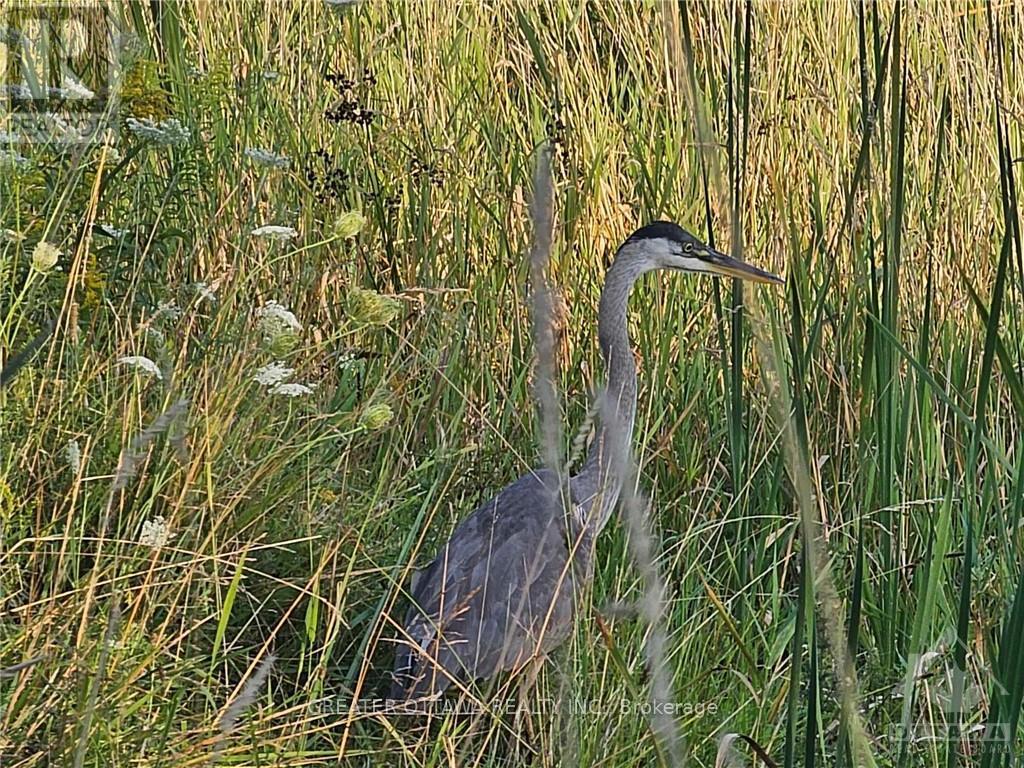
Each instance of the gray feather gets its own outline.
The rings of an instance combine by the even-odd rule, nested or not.
[[[467,681],[520,667],[534,656],[546,653],[564,640],[570,629],[576,586],[585,575],[580,566],[590,558],[577,557],[569,564],[574,525],[565,526],[554,473],[540,470],[519,478],[463,521],[431,564],[423,570],[412,587],[412,603],[404,624],[410,640],[400,647],[392,698],[415,698],[442,692],[451,685],[451,678]]]

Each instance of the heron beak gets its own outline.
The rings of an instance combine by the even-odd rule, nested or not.
[[[696,254],[710,266],[710,271],[717,275],[731,277],[759,283],[770,283],[783,285],[785,281],[780,277],[722,253],[709,248],[706,252]]]

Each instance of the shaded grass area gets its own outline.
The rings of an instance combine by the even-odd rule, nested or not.
[[[125,5],[124,27],[134,31],[122,91],[122,117],[178,118],[192,139],[176,147],[149,144],[123,126],[117,148],[65,153],[36,144],[0,180],[0,354],[5,367],[55,318],[54,328],[0,392],[0,752],[6,764],[306,764],[338,758],[376,765],[501,764],[637,764],[666,760],[649,723],[644,627],[630,608],[643,590],[620,523],[601,538],[592,597],[572,639],[540,678],[527,719],[442,717],[428,725],[353,709],[384,686],[405,582],[478,502],[541,460],[531,393],[535,375],[528,308],[530,176],[542,141],[554,146],[556,232],[551,270],[566,310],[555,336],[568,456],[602,376],[594,329],[598,289],[616,244],[640,223],[662,216],[789,278],[785,292],[748,292],[709,280],[650,277],[633,297],[632,336],[642,355],[637,450],[660,544],[655,562],[666,583],[666,656],[689,762],[710,766],[721,749],[749,749],[723,734],[744,733],[781,765],[864,764],[842,696],[861,714],[868,753],[881,765],[1009,764],[1009,751],[983,734],[1017,733],[1023,675],[1021,307],[1024,272],[1017,202],[1023,102],[1020,7],[765,4],[653,6],[630,3],[325,5]],[[309,396],[273,395],[253,377],[273,360],[294,369],[291,381],[317,385]],[[302,332],[269,332],[254,313],[272,299],[295,314]],[[39,273],[29,266],[40,239],[61,247],[60,272]],[[858,674],[855,688],[836,679],[838,641]],[[278,242],[251,235],[264,224],[295,228],[296,238]],[[141,354],[158,364],[159,379],[116,361]],[[833,602],[813,574],[826,562],[837,591]],[[283,169],[245,155],[255,148],[289,158]],[[343,215],[356,209],[367,219],[358,232]],[[819,566],[806,544],[818,530]],[[131,474],[118,470],[135,445]],[[170,538],[152,542],[157,520]]]

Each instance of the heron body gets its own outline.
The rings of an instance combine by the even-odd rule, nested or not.
[[[391,698],[408,700],[438,695],[455,683],[463,684],[505,671],[515,671],[545,656],[569,635],[580,590],[593,578],[593,543],[615,508],[621,486],[621,465],[631,446],[637,394],[637,372],[627,328],[627,307],[630,290],[641,274],[658,269],[726,275],[762,282],[782,282],[779,278],[712,249],[671,222],[655,222],[636,231],[619,248],[604,282],[598,316],[598,335],[607,375],[598,430],[582,467],[561,486],[555,471],[538,469],[520,477],[478,508],[458,526],[432,562],[414,577],[410,588],[411,604],[406,616],[396,658]]]

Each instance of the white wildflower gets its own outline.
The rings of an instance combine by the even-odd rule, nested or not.
[[[154,361],[144,356],[122,356],[116,361],[120,364],[135,368],[140,371],[157,379],[162,380],[163,376],[160,370]]]
[[[31,265],[33,269],[41,273],[47,273],[55,267],[61,254],[60,250],[55,246],[45,241],[40,241],[33,251]]]
[[[165,547],[169,542],[173,536],[165,520],[162,516],[158,516],[151,521],[144,522],[139,538],[139,544],[150,547],[154,549],[159,549]]]
[[[294,314],[276,301],[270,300],[256,311],[259,328],[262,334],[264,341],[276,355],[283,355],[294,348],[303,329],[302,325],[297,319]]]
[[[276,168],[288,168],[290,164],[290,158],[284,155],[278,154],[266,149],[258,148],[247,148],[244,153],[248,157],[258,164],[269,167]]]
[[[297,237],[298,233],[296,229],[288,226],[269,225],[265,225],[251,230],[251,235],[255,237],[266,238],[278,241],[286,241]]]
[[[259,308],[256,313],[263,327],[272,326],[278,328],[285,328],[296,333],[302,332],[303,326],[292,312],[275,300],[266,301],[264,306]]]
[[[65,449],[68,464],[73,476],[77,477],[80,473],[81,469],[81,451],[78,441],[70,438],[67,442]]]
[[[212,303],[217,303],[217,297],[213,289],[205,282],[200,281],[193,284],[194,289],[200,302],[205,301]]]
[[[6,228],[4,229],[0,229],[0,240],[15,243],[23,242],[26,237],[25,235],[15,230]]]
[[[352,352],[346,352],[341,354],[336,358],[335,367],[338,370],[345,370],[356,367],[360,362]]]
[[[274,386],[269,390],[269,394],[291,397],[305,396],[313,393],[314,385],[310,385],[292,382],[294,383],[281,383]]]
[[[280,76],[279,72],[271,70],[265,70],[262,74],[263,79],[269,82],[276,81]]]
[[[177,118],[170,118],[157,122],[149,118],[137,119],[130,116],[125,122],[130,131],[141,138],[151,141],[162,146],[177,146],[191,143],[191,133],[189,129],[183,126]]]
[[[272,362],[260,368],[253,377],[255,381],[261,385],[271,387],[279,385],[294,374],[295,369],[286,366],[280,362]]]

